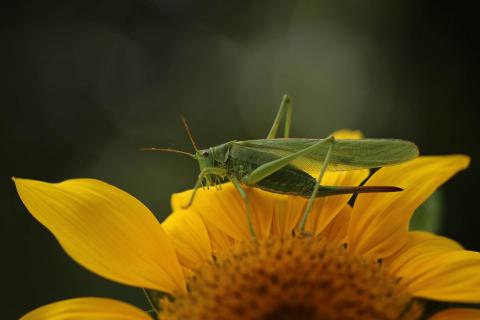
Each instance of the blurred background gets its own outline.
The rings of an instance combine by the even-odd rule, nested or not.
[[[266,137],[284,92],[290,94],[294,102],[293,137],[324,137],[337,128],[361,129],[369,137],[394,137],[415,141],[423,154],[468,153],[473,159],[470,169],[459,174],[443,188],[446,218],[442,233],[459,241],[468,249],[480,250],[480,216],[476,207],[477,187],[479,181],[478,86],[479,82],[477,12],[474,8],[445,1],[231,1],[156,0],[55,1],[15,1],[1,10],[1,68],[0,105],[1,161],[0,172],[2,279],[2,319],[15,319],[35,307],[61,299],[82,296],[106,296],[119,298],[148,309],[140,290],[116,284],[96,276],[74,263],[62,250],[52,235],[29,215],[16,194],[11,176],[26,177],[54,182],[77,177],[99,178],[120,187],[143,201],[162,220],[169,212],[169,194],[192,187],[198,171],[197,164],[189,158],[173,154],[139,152],[138,147],[172,147],[192,151],[180,120],[181,113],[188,119],[198,144],[205,148],[234,139],[241,140]]]

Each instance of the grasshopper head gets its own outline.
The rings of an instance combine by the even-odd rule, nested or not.
[[[210,149],[196,150],[194,158],[198,161],[200,170],[201,171],[206,168],[211,168],[215,166],[215,154],[212,148],[208,148]],[[207,186],[213,186],[216,184],[215,181],[215,177],[211,175],[205,175],[205,178]]]

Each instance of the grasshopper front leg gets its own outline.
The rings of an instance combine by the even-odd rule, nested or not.
[[[193,189],[193,192],[190,198],[188,203],[184,206],[181,208],[185,209],[189,208],[192,204],[196,195],[197,191],[200,187],[202,185],[202,181],[205,176],[210,174],[211,175],[215,175],[223,178],[227,175],[227,170],[222,168],[210,167],[206,167],[208,168],[205,168],[199,173],[198,178],[195,185]]]
[[[278,111],[271,129],[267,136],[267,139],[272,139],[276,138],[276,135],[281,121],[283,117],[285,118],[284,139],[289,137],[291,122],[292,112],[292,108],[291,99],[288,95],[284,95],[280,106]]]

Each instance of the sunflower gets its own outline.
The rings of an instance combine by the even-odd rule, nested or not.
[[[289,195],[272,194],[258,189],[247,189],[252,208],[252,221],[258,238],[251,241],[245,218],[245,206],[232,185],[224,184],[221,190],[200,190],[194,203],[189,209],[181,209],[190,197],[192,190],[172,195],[172,213],[161,225],[148,208],[131,195],[107,183],[91,179],[75,179],[53,184],[34,180],[14,179],[20,198],[34,217],[52,232],[67,253],[84,267],[110,280],[146,289],[158,310],[157,319],[433,319],[480,319],[480,311],[466,308],[446,309],[430,316],[426,311],[426,301],[480,304],[480,253],[465,250],[455,241],[423,231],[408,231],[409,221],[416,208],[442,184],[456,173],[468,167],[469,157],[461,155],[421,157],[403,164],[379,169],[367,180],[366,185],[389,185],[403,187],[403,192],[358,195],[352,208],[349,195],[334,196],[317,199],[306,227],[309,237],[294,233],[306,203],[306,199]],[[149,314],[131,305],[111,299],[89,297],[60,301],[38,308],[25,315],[22,320],[127,319],[144,320],[151,319]],[[329,185],[358,185],[368,177],[368,170],[328,173],[323,182]]]

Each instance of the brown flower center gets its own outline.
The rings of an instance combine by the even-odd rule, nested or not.
[[[302,320],[319,319],[331,320],[336,319],[416,319],[422,314],[423,306],[407,294],[398,290],[395,279],[385,273],[377,262],[366,260],[350,253],[341,245],[330,243],[318,237],[285,237],[253,242],[245,242],[217,256],[214,262],[204,265],[188,283],[189,293],[177,294],[174,301],[163,300],[160,319],[265,319],[298,319]]]

